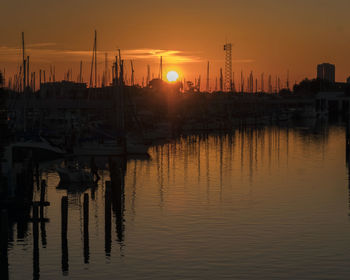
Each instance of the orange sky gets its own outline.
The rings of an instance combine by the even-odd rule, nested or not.
[[[141,82],[146,73],[146,65],[150,63],[152,72],[157,76],[159,67],[158,63],[160,54],[164,55],[165,69],[175,69],[182,73],[187,80],[202,75],[202,85],[205,85],[207,60],[211,61],[211,88],[215,83],[215,77],[219,75],[219,69],[224,66],[224,58],[223,45],[226,40],[233,43],[233,70],[236,74],[236,84],[242,69],[246,75],[252,70],[259,78],[261,73],[277,75],[284,81],[288,69],[292,83],[306,77],[313,78],[316,74],[316,64],[323,62],[336,63],[336,79],[343,82],[350,74],[350,58],[349,54],[350,38],[348,15],[350,8],[350,1],[346,0],[219,0],[192,0],[162,1],[158,0],[140,1],[102,0],[98,1],[86,0],[52,0],[48,1],[40,0],[27,1],[23,0],[12,0],[2,4],[2,15],[0,19],[0,69],[6,68],[7,77],[17,71],[20,60],[21,32],[24,31],[31,62],[31,71],[37,71],[41,68],[48,70],[51,64],[56,66],[56,79],[61,79],[68,68],[73,68],[73,78],[78,76],[79,61],[83,60],[85,81],[88,81],[94,30],[98,30],[99,68],[102,74],[104,66],[104,53],[109,52],[109,68],[117,48],[121,49],[125,59],[134,59],[137,82]],[[131,72],[127,61],[127,75]]]

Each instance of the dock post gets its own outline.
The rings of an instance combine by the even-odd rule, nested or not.
[[[0,268],[1,278],[4,279],[9,279],[8,262],[8,215],[7,210],[2,210],[1,215],[1,251],[0,264]]]
[[[123,202],[123,198],[124,184],[123,180],[124,180],[122,169],[123,168],[119,167],[117,173],[118,174],[115,188],[116,196],[116,224],[117,233],[118,241],[121,242],[124,240],[124,231],[123,212],[123,206],[124,208]]]
[[[45,200],[46,186],[46,181],[44,178],[41,182],[40,197],[40,201],[42,204]]]
[[[111,253],[111,183],[110,181],[106,181],[106,183],[105,188],[106,186],[105,193],[105,253],[106,257],[110,257]]]
[[[89,196],[86,192],[84,195],[83,213],[84,211],[84,263],[89,263]]]
[[[46,185],[46,180],[43,179],[41,182],[40,197],[40,223],[41,237],[42,245],[45,249],[47,244],[46,234],[46,230],[44,218],[44,205],[45,201]]]
[[[61,237],[62,253],[61,266],[63,275],[68,275],[69,268],[68,257],[68,242],[67,238],[68,216],[68,198],[69,197],[65,196],[61,198]]]
[[[115,213],[116,221],[116,225],[117,241],[122,242],[124,238],[124,225],[123,216],[124,204],[123,206],[124,200],[124,172],[125,168],[123,159],[118,159],[114,160],[110,159],[110,170],[111,186],[112,206]]]
[[[33,207],[33,211],[32,215],[33,223],[33,279],[39,279],[40,277],[40,272],[39,253],[39,229],[38,222],[39,218],[38,211],[38,204],[34,202]]]

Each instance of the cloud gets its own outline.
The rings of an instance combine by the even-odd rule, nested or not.
[[[243,59],[233,59],[232,62],[234,64],[249,64],[254,63],[257,61],[254,59],[247,59],[241,58]],[[224,59],[212,59],[211,58],[210,63],[219,63],[224,65],[225,61]]]
[[[39,43],[27,44],[26,47],[29,48],[42,48],[56,46],[56,43],[48,42],[44,42],[46,43]]]
[[[19,60],[19,56],[21,52],[21,49],[17,48],[13,48],[4,46],[0,46],[0,61],[5,62],[14,62]]]
[[[164,63],[170,63],[174,64],[183,63],[192,63],[201,62],[204,60],[200,57],[183,51],[177,50],[172,50],[152,49],[134,49],[130,50],[126,50],[123,52],[126,59],[134,59],[147,60],[158,59],[163,56]]]
[[[69,62],[69,61],[86,60],[90,59],[92,55],[92,50],[65,50],[52,48],[48,48],[57,45],[53,43],[37,43],[29,45],[26,49],[26,55],[30,56],[32,62],[45,63],[53,62],[59,60]],[[146,49],[135,49],[121,50],[122,58],[126,60],[138,60],[149,61],[149,62],[157,60],[162,56],[163,58],[164,64],[171,64],[194,63],[205,61],[202,58],[194,54],[178,50]],[[4,62],[13,62],[21,60],[21,48],[2,46],[0,46],[0,59]],[[117,51],[112,51],[108,50],[106,51],[98,51],[98,55],[101,59],[107,53],[110,61],[117,53]]]

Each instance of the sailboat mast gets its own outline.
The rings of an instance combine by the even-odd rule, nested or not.
[[[26,79],[26,68],[25,51],[25,47],[24,36],[24,32],[22,32],[22,46],[23,62],[23,69],[22,67],[23,71],[23,92],[25,91]]]
[[[94,45],[95,55],[95,89],[97,86],[97,32],[95,29],[95,41]]]
[[[162,55],[160,58],[160,80],[163,80],[163,70],[162,59]]]

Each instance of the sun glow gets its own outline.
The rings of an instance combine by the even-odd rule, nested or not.
[[[167,80],[170,82],[176,82],[179,77],[179,74],[175,71],[169,71],[167,74]]]

